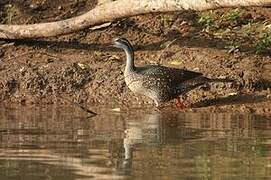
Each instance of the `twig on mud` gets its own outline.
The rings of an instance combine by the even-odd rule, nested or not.
[[[33,51],[27,51],[29,52],[19,54],[19,55],[7,58],[9,60],[16,59],[16,58],[28,55],[36,54],[37,52],[36,53],[33,49]],[[63,58],[56,56],[50,54],[45,52],[38,52],[38,54],[45,55],[46,56],[60,60],[65,60]]]
[[[0,38],[0,48],[2,48],[12,46],[14,45],[14,42],[11,42],[9,43],[3,40],[3,42]]]
[[[89,114],[91,115],[89,116],[88,117],[88,118],[93,117],[97,115],[99,115],[93,111],[90,110],[78,103],[70,100],[61,96],[57,97],[63,100],[65,100],[74,105],[78,107]]]
[[[21,57],[34,53],[34,51],[27,51],[29,52],[19,54],[19,55],[11,57],[8,57],[7,60],[10,60],[15,59],[19,57]]]
[[[54,55],[44,52],[39,52],[39,54],[48,56],[49,57],[56,58],[54,59],[64,60],[64,59]]]
[[[181,38],[176,38],[172,40],[161,45],[165,47],[163,49],[160,53],[160,54],[157,59],[160,60],[161,58],[161,57],[167,48],[168,48],[177,40]],[[160,65],[160,62],[159,63]]]

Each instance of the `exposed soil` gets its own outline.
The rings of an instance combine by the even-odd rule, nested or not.
[[[260,33],[265,33],[264,24],[269,28],[271,14],[269,8],[251,8],[238,10],[238,17],[231,9],[223,9],[206,13],[211,13],[214,23],[210,25],[207,21],[198,21],[205,18],[205,14],[194,12],[185,12],[162,14],[153,14],[129,18],[112,23],[107,27],[95,30],[88,29],[72,34],[54,38],[31,40],[23,40],[10,42],[4,41],[0,44],[0,100],[6,104],[16,103],[23,104],[67,103],[66,99],[80,103],[92,103],[101,105],[110,104],[118,104],[122,106],[152,103],[152,101],[132,93],[125,85],[122,72],[124,65],[124,52],[107,46],[115,36],[122,36],[128,38],[135,47],[136,64],[141,65],[153,63],[199,71],[210,77],[226,77],[236,80],[238,85],[218,83],[196,89],[189,93],[184,103],[194,108],[185,110],[190,111],[226,111],[271,113],[271,51],[268,43],[264,44],[261,40],[266,37]],[[85,12],[96,6],[98,2],[91,0],[28,0],[24,1],[0,1],[0,21],[7,24],[12,23],[20,24],[52,21],[69,18]],[[241,32],[249,25],[250,34],[246,36]],[[232,18],[221,20],[223,16]],[[269,38],[269,32],[265,35]]]

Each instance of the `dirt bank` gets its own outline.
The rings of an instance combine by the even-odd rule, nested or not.
[[[271,113],[270,100],[271,74],[270,41],[271,43],[270,9],[264,8],[239,9],[225,9],[200,13],[194,12],[184,12],[159,15],[154,14],[130,18],[111,23],[108,27],[96,30],[87,29],[76,33],[56,38],[9,42],[5,41],[1,42],[0,49],[0,101],[6,104],[15,103],[25,104],[68,103],[63,98],[82,103],[96,103],[100,105],[117,103],[123,106],[152,103],[152,101],[135,95],[127,89],[123,79],[124,53],[116,49],[107,46],[115,36],[122,36],[128,38],[135,45],[136,64],[141,65],[153,63],[199,71],[210,77],[228,77],[237,81],[238,87],[231,84],[212,84],[208,87],[201,87],[191,92],[184,103],[193,107],[193,111],[209,110],[214,111],[227,111]],[[68,18],[82,13],[94,7],[98,3],[90,0],[75,1],[69,0],[55,1],[51,0],[43,1],[36,0],[18,3],[1,2],[1,23],[30,23],[50,21]]]

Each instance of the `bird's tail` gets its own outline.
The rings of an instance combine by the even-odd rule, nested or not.
[[[183,82],[181,86],[182,86],[182,89],[184,89],[183,93],[185,93],[193,89],[206,84],[214,82],[217,83],[217,82],[230,83],[236,83],[236,81],[230,79],[214,78],[210,78],[202,76],[196,78]]]
[[[203,76],[199,76],[201,77],[198,77],[194,79],[193,80],[194,83],[199,84],[214,83],[212,82],[216,83],[217,81],[217,83],[221,82],[228,83],[232,83],[237,82],[231,79],[225,78],[210,78]]]

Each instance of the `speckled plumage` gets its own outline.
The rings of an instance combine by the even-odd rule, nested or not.
[[[154,100],[157,107],[160,103],[168,101],[177,97],[195,88],[208,82],[209,78],[203,77],[201,73],[186,70],[182,69],[173,68],[157,65],[149,65],[142,67],[134,67],[134,56],[132,47],[130,43],[126,39],[122,38],[116,38],[113,43],[115,47],[122,48],[126,53],[126,65],[124,73],[126,83],[130,90],[136,93],[144,95]]]

